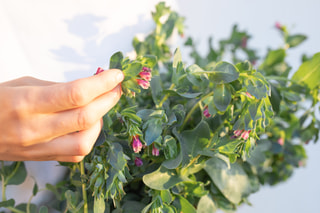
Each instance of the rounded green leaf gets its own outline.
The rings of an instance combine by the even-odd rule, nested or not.
[[[123,55],[122,52],[117,52],[111,56],[110,61],[109,68],[112,69],[122,69],[122,67],[121,63],[123,59]]]
[[[320,52],[314,55],[312,59],[307,61],[302,64],[293,76],[292,79],[293,80],[297,81],[299,83],[303,83],[307,84],[310,89],[313,89],[320,85],[320,80],[319,82],[320,76]]]
[[[239,75],[239,73],[238,68],[231,64],[227,62],[220,62],[216,64],[216,65],[212,70],[205,72],[209,75],[210,81],[219,84],[229,83],[238,79]]]
[[[206,161],[204,169],[207,172],[211,179],[225,197],[233,203],[238,205],[242,199],[242,198],[246,196],[252,192],[250,181],[247,175],[241,166],[237,163],[229,164],[230,166],[228,169],[228,164],[224,161],[218,158],[212,158]]]
[[[210,212],[212,213],[216,211],[217,209],[217,208],[210,194],[202,196],[200,200],[199,201],[197,208],[197,213],[206,213]]]
[[[181,176],[178,175],[175,171],[176,170],[170,170],[166,168],[161,166],[159,169],[149,174],[143,176],[143,182],[149,187],[153,189],[160,190],[166,190],[171,188],[177,184],[178,183],[188,180],[188,178]]]
[[[231,101],[231,92],[228,86],[229,85],[222,84],[220,84],[216,86],[214,90],[213,100],[216,107],[219,111],[225,111],[230,103]]]

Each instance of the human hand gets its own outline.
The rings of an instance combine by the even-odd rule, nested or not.
[[[123,79],[123,74],[120,70],[112,69],[90,77],[81,79],[66,83],[59,83],[44,81],[29,77],[25,77],[0,84],[0,160],[17,161],[33,160],[38,161],[43,161],[54,160],[68,162],[79,162],[90,152],[102,128],[102,116],[108,112],[119,100],[122,92],[120,83]]]

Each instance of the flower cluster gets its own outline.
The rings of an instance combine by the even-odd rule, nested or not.
[[[152,76],[151,69],[147,67],[143,67],[141,72],[139,73],[140,79],[137,79],[137,83],[144,89],[148,89],[150,87],[150,83]]]
[[[142,144],[140,140],[138,135],[134,136],[133,135],[133,139],[132,146],[133,150],[135,153],[139,153],[142,149]]]
[[[203,113],[203,115],[207,118],[211,117],[211,114],[209,112],[208,106],[205,106]]]
[[[250,135],[251,130],[245,131],[247,130],[235,130],[234,133],[234,137],[236,138],[240,136],[240,138],[245,139],[243,140],[247,140],[249,137],[249,133]]]
[[[139,135],[136,135],[132,137],[132,148],[135,154],[136,153],[141,153],[139,152],[143,151],[141,150],[147,146],[143,145],[139,137]],[[151,152],[153,156],[159,156],[159,150],[153,143],[152,146],[152,152]],[[141,158],[137,157],[136,157],[134,161],[136,166],[139,167],[143,165],[143,162]]]

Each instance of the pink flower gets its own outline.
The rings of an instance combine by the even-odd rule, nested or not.
[[[276,28],[280,30],[284,29],[283,28],[283,26],[278,22],[276,22],[275,25]]]
[[[240,136],[243,131],[244,130],[235,130],[234,133],[235,136],[238,137]]]
[[[210,114],[207,106],[204,108],[203,115],[207,118],[211,117],[211,114]]]
[[[279,143],[277,144],[281,144],[279,145],[283,146],[285,141],[284,140],[282,137],[280,137],[277,142]]]
[[[142,70],[144,72],[151,72],[151,69],[147,67],[143,67]]]
[[[245,140],[247,140],[249,136],[249,134],[251,131],[252,130],[245,131],[247,130],[244,130],[240,137],[244,139]]]
[[[253,97],[250,93],[246,92],[246,95],[250,98],[252,99]]]
[[[241,46],[242,48],[246,48],[247,46],[247,42],[248,38],[247,37],[243,37],[241,40]]]
[[[133,150],[135,153],[139,153],[142,149],[142,144],[140,140],[138,135],[134,136],[133,135],[133,139],[132,146]]]
[[[150,82],[145,80],[139,79],[137,79],[137,83],[144,89],[148,89],[150,86]]]
[[[151,72],[145,72],[143,71],[139,73],[140,77],[145,80],[147,81],[151,81],[152,76]]]
[[[141,158],[137,157],[136,157],[134,161],[134,162],[137,167],[141,167],[143,164],[143,162]]]
[[[98,67],[96,72],[95,75],[96,75],[104,71],[105,70],[100,67]]]
[[[154,156],[159,156],[159,149],[157,149],[154,145],[153,143],[152,154]]]

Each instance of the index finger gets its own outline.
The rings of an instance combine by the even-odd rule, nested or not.
[[[86,105],[98,97],[102,95],[116,87],[124,78],[123,71],[115,69],[111,69],[101,73],[100,74],[66,83],[56,84],[43,87],[38,87],[35,92],[33,96],[35,99],[33,103],[37,103],[35,107],[37,112],[47,113],[50,112],[57,112],[80,107]]]

